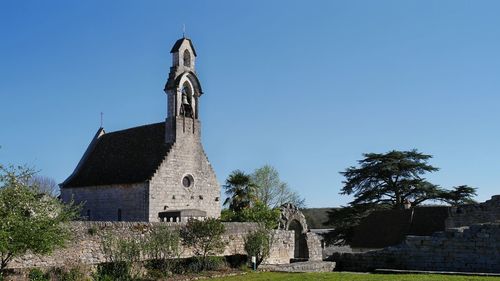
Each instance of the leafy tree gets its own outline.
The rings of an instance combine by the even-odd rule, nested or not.
[[[305,200],[299,196],[299,194],[291,189],[286,182],[282,182],[276,169],[269,164],[257,169],[250,175],[253,182],[257,187],[256,192],[256,199],[271,208],[275,208],[279,207],[285,203],[291,203],[301,208],[305,206]]]
[[[221,221],[238,222],[257,222],[261,224],[268,229],[273,229],[277,228],[280,215],[280,210],[276,208],[272,209],[262,203],[258,202],[252,207],[248,208],[242,210],[238,212],[228,209],[223,210],[221,214]]]
[[[256,185],[252,181],[250,176],[239,170],[234,170],[229,176],[226,180],[226,184],[224,186],[225,190],[225,194],[228,196],[224,203],[224,205],[228,206],[232,211],[238,212],[246,208],[250,208],[255,200]]]
[[[187,246],[192,248],[195,255],[202,258],[202,271],[208,266],[209,257],[223,252],[225,247],[225,243],[223,240],[222,235],[225,231],[225,227],[220,220],[213,218],[208,218],[204,220],[189,219],[185,227],[181,229],[181,236],[183,245]]]
[[[422,177],[425,173],[437,171],[439,169],[426,163],[433,156],[421,154],[415,150],[410,151],[393,151],[383,154],[372,153],[364,154],[364,159],[359,161],[360,167],[348,167],[346,171],[340,173],[346,178],[341,194],[346,195],[354,195],[355,200],[351,202],[351,205],[364,204],[387,204],[397,208],[403,208],[405,200],[411,200],[415,206],[429,199],[438,199],[442,191],[439,187],[428,182]]]
[[[354,196],[354,200],[350,202],[348,207],[340,209],[335,209],[329,212],[329,223],[334,225],[335,229],[334,235],[330,237],[330,242],[335,241],[340,244],[349,243],[355,226],[372,211],[385,208],[404,209],[404,202],[411,202],[412,206],[416,206],[428,200],[435,200],[447,202],[469,202],[475,194],[475,189],[467,186],[458,187],[450,191],[428,182],[423,176],[427,173],[438,171],[439,170],[426,162],[433,156],[422,154],[416,150],[406,151],[392,151],[382,154],[372,153],[364,154],[364,159],[358,161],[360,167],[350,167],[341,173],[345,178],[341,194]]]
[[[27,185],[34,174],[33,170],[26,167],[0,166],[0,270],[0,274],[3,274],[4,270],[8,264],[13,258],[21,256],[30,251],[35,254],[47,254],[53,251],[56,247],[63,246],[70,236],[70,231],[67,222],[75,218],[78,213],[77,207],[71,205],[65,205],[55,198],[39,192],[37,189]]]
[[[265,227],[261,227],[255,231],[251,232],[245,237],[244,241],[244,247],[249,257],[254,256],[256,257],[256,268],[263,262],[263,260],[269,257],[272,243],[273,239],[273,232]]]
[[[40,193],[43,193],[52,196],[57,196],[59,192],[59,187],[55,180],[52,178],[45,176],[34,174],[29,180],[28,185],[33,187],[37,189]]]
[[[474,203],[477,201],[473,200],[473,196],[477,195],[476,190],[477,189],[466,185],[461,185],[459,186],[453,187],[452,191],[446,192],[443,195],[443,196],[442,200],[453,206],[455,206],[463,204],[469,204]]]

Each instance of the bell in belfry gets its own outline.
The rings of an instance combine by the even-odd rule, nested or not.
[[[182,104],[185,105],[189,105],[190,103],[189,104],[187,95],[185,91],[183,91],[182,96]]]
[[[182,99],[181,97],[182,103],[182,112],[184,116],[188,117],[192,117],[192,109],[191,105],[187,92],[186,88],[185,87],[182,91]]]

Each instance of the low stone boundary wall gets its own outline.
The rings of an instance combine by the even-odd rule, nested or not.
[[[363,253],[349,253],[335,254],[329,258],[336,262],[338,270],[357,271],[372,271],[376,269],[396,269],[440,271],[500,273],[500,223],[495,223],[473,225],[469,227],[453,228],[443,232],[436,233],[432,236],[408,236],[401,245]]]
[[[179,229],[184,224],[176,223],[157,223],[135,222],[71,222],[71,229],[74,235],[72,240],[63,248],[54,251],[51,255],[41,256],[30,254],[15,259],[9,264],[9,268],[43,267],[66,266],[81,264],[89,265],[101,263],[106,261],[101,248],[102,242],[102,234],[107,233],[124,238],[138,238],[146,235],[153,228],[158,225],[163,224],[167,225],[173,229]],[[244,239],[248,233],[259,228],[257,223],[232,223],[224,223],[226,231],[223,237],[226,243],[226,247],[222,255],[229,255],[246,254],[244,247]],[[275,230],[274,237],[274,242],[272,246],[271,255],[265,262],[272,264],[282,264],[289,263],[290,259],[294,257],[294,231]],[[181,247],[181,257],[188,257],[193,256],[191,249]]]

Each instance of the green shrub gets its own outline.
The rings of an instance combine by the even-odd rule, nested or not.
[[[180,259],[155,259],[145,262],[144,266],[147,271],[148,277],[154,280],[165,278],[173,274],[182,274],[186,271]]]
[[[50,281],[48,274],[45,273],[41,270],[37,268],[34,268],[30,270],[28,277],[30,281]]]
[[[228,267],[235,268],[239,269],[246,268],[248,263],[248,255],[236,254],[235,255],[225,256],[225,262]]]
[[[215,256],[211,256],[206,258],[205,260],[204,269],[207,270],[214,271],[219,270],[225,267],[226,265],[225,258],[223,257]]]
[[[84,272],[81,268],[77,266],[78,267],[73,267],[69,269],[65,268],[57,268],[53,269],[49,272],[50,278],[51,280],[64,281],[87,281],[88,279]]]
[[[275,229],[277,228],[280,215],[280,209],[272,209],[265,205],[259,202],[258,201],[255,205],[249,208],[243,209],[237,212],[229,209],[222,210],[221,215],[221,220],[231,222],[257,222],[263,225],[269,229]]]
[[[112,281],[116,280],[123,281],[130,281],[135,279],[131,274],[131,263],[127,262],[109,262],[107,263],[102,263],[98,265],[97,270],[93,275],[93,279],[96,281]]]
[[[72,237],[68,222],[77,217],[78,208],[71,204],[63,204],[59,199],[40,192],[35,185],[29,184],[34,175],[34,170],[24,167],[5,167],[0,164],[0,276],[2,274],[13,258],[22,256],[29,252],[33,254],[49,254],[56,248],[64,245]]]
[[[255,256],[256,258],[256,265],[257,267],[261,264],[263,260],[269,256],[272,242],[272,232],[262,227],[255,231],[248,234],[245,238],[245,242],[244,246],[245,250],[250,257]]]
[[[181,235],[183,244],[192,248],[195,255],[203,260],[199,271],[205,270],[205,268],[208,264],[207,258],[211,256],[224,252],[225,244],[222,238],[222,235],[225,231],[224,226],[220,220],[212,218],[208,218],[202,221],[190,219],[186,225],[181,231]]]
[[[188,259],[187,261],[187,265],[186,272],[197,273],[204,271],[214,271],[219,270],[225,266],[226,265],[224,257],[210,256],[208,256],[204,258],[202,257],[193,257]]]
[[[166,260],[178,257],[180,250],[180,235],[179,231],[173,231],[169,229],[167,225],[159,225],[151,230],[151,232],[144,244],[144,250],[146,254],[150,259],[161,260]]]
[[[157,279],[160,277],[167,277],[171,272],[176,263],[176,258],[178,258],[180,254],[180,235],[178,230],[171,231],[166,225],[160,225],[152,229],[152,230],[144,244],[144,252],[147,257],[152,259],[145,264],[148,271],[148,275],[153,278]]]
[[[109,233],[105,233],[101,239],[101,247],[108,262],[99,265],[96,275],[97,280],[108,280],[107,278],[112,277],[112,280],[132,280],[136,279],[137,271],[133,270],[133,264],[139,262],[141,259],[141,253],[145,247],[145,241],[141,238],[138,237],[125,239],[114,236]]]

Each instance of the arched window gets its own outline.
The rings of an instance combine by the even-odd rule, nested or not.
[[[181,94],[181,103],[180,114],[184,116],[193,118],[193,111],[194,113],[193,106],[193,95],[191,87],[188,82],[185,82],[182,87]]]
[[[87,211],[87,220],[90,220],[91,218],[91,211],[89,208]]]
[[[120,209],[118,209],[117,217],[117,221],[122,221],[122,210]]]
[[[183,54],[183,62],[184,66],[189,67],[191,67],[191,55],[189,51],[189,50],[186,49]]]

